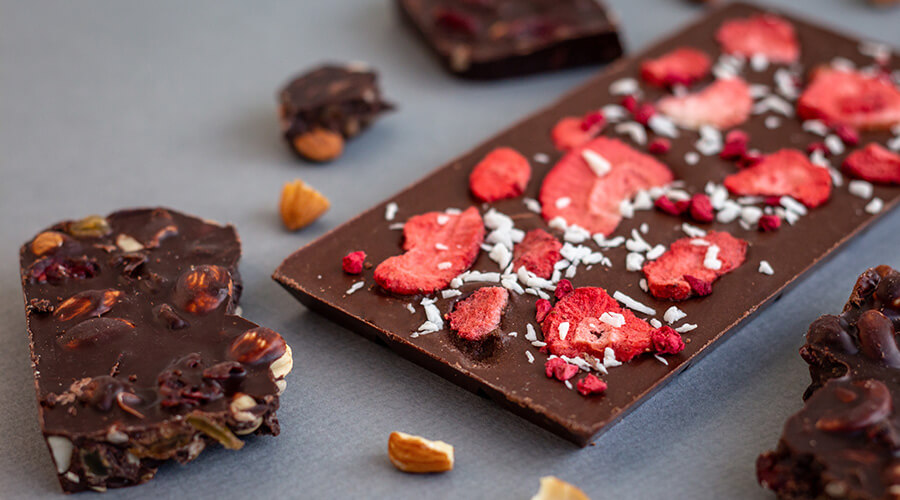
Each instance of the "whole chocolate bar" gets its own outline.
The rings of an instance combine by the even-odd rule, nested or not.
[[[762,485],[775,491],[779,498],[839,498],[868,499],[895,498],[900,496],[900,414],[896,410],[895,398],[900,398],[900,380],[897,375],[900,363],[896,334],[900,321],[900,273],[886,265],[868,270],[860,276],[842,314],[822,316],[811,325],[807,334],[807,342],[799,352],[809,365],[812,382],[806,392],[804,408],[788,420],[776,450],[760,456],[757,463],[758,478]]]
[[[41,426],[65,492],[125,487],[151,480],[160,465],[171,458],[183,464],[197,457],[207,445],[217,442],[232,450],[244,445],[237,435],[279,433],[276,411],[292,361],[290,348],[278,333],[245,320],[236,313],[242,285],[236,266],[242,250],[235,229],[162,208],[127,210],[53,225],[22,247],[20,254],[23,286]]]
[[[285,259],[273,277],[310,308],[567,439],[584,446],[729,335],[740,324],[900,200],[900,158],[889,148],[900,149],[900,93],[895,61],[886,47],[860,42],[788,16],[776,16],[749,5],[729,4],[630,59],[618,61],[596,78]],[[834,91],[847,92],[847,107],[833,106]]]
[[[501,78],[611,61],[622,54],[615,18],[599,0],[396,0],[402,16],[419,34],[450,72],[467,78],[484,79]]]

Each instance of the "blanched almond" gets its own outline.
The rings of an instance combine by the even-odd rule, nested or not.
[[[432,473],[452,470],[454,462],[454,451],[453,446],[441,441],[431,441],[421,437],[399,432],[392,432],[389,438],[388,447],[388,455],[393,465],[402,471],[410,473]]]
[[[540,488],[537,494],[531,500],[590,500],[588,496],[580,489],[572,485],[553,476],[545,476],[540,479]]]

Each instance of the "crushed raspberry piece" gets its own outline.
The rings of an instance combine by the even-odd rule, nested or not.
[[[568,151],[583,145],[588,142],[602,130],[605,122],[601,121],[594,123],[590,128],[586,129],[582,128],[586,122],[584,118],[569,116],[561,119],[556,123],[551,132],[551,138],[557,150],[562,151]]]
[[[514,149],[503,147],[492,151],[474,167],[470,175],[469,182],[471,191],[476,198],[482,201],[489,202],[520,196],[523,192],[531,176],[531,168],[528,160]]]
[[[677,85],[683,85],[687,86],[706,77],[709,73],[711,65],[710,58],[700,50],[688,47],[680,47],[656,59],[644,61],[641,66],[641,76],[648,83],[662,87]]]
[[[576,385],[577,391],[583,396],[587,396],[604,393],[608,388],[607,384],[594,375],[593,374],[589,374],[578,381]]]
[[[749,118],[753,103],[748,84],[743,79],[735,77],[727,79],[719,79],[701,91],[683,96],[671,96],[661,99],[658,103],[659,110],[680,126],[690,129],[696,129],[703,125],[709,125],[719,129],[725,129],[741,125]]]
[[[863,148],[856,150],[846,157],[843,164],[843,169],[852,176],[871,182],[889,184],[900,184],[900,155],[892,152],[876,143],[870,143]]]
[[[725,141],[720,156],[722,159],[731,160],[741,159],[746,154],[749,141],[749,136],[746,132],[739,130],[732,130],[726,134]]]
[[[587,353],[602,359],[606,348],[612,348],[618,360],[625,362],[650,349],[650,335],[652,328],[647,322],[636,317],[629,309],[623,308],[600,287],[582,287],[576,289],[558,302],[541,324],[547,348],[553,355],[578,356]],[[626,322],[620,328],[598,320],[604,312],[621,314]],[[560,328],[563,323],[568,323],[568,328],[563,339]]]
[[[668,196],[664,195],[656,199],[654,203],[655,207],[667,214],[678,216],[682,215],[688,208],[690,201],[686,200],[678,201],[678,202],[671,200]]]
[[[682,277],[689,285],[693,293],[698,296],[706,296],[711,294],[712,290],[712,284],[708,281],[686,274]]]
[[[715,219],[715,214],[709,196],[705,194],[698,193],[693,195],[689,202],[689,212],[694,221],[706,223],[711,222]]]
[[[558,162],[546,176],[541,187],[540,196],[543,217],[547,221],[560,217],[593,233],[608,235],[617,227],[622,217],[619,208],[621,202],[634,196],[638,191],[668,184],[675,178],[669,168],[651,156],[638,151],[616,139],[598,137],[582,147],[569,152]],[[588,164],[582,153],[586,150],[593,151],[609,163],[610,170],[600,177]],[[568,198],[568,203],[558,204],[559,199]]]
[[[545,373],[548,378],[555,378],[560,381],[565,381],[575,376],[579,370],[578,366],[567,363],[564,359],[558,358],[549,359],[545,364]]]
[[[550,301],[542,298],[537,300],[535,304],[536,310],[535,318],[538,323],[542,323],[552,308]]]
[[[781,218],[776,215],[771,214],[767,214],[760,217],[758,221],[758,227],[759,231],[766,232],[770,232],[778,230],[781,225]]]
[[[597,130],[604,125],[605,121],[605,117],[601,111],[594,111],[586,114],[582,119],[580,126],[582,131],[589,132],[587,131]]]
[[[837,124],[834,128],[834,132],[842,141],[846,145],[851,146],[856,146],[859,142],[859,133],[854,129],[846,125],[842,124]]]
[[[669,139],[660,137],[661,138],[656,138],[651,141],[648,146],[648,150],[650,153],[659,155],[667,153],[671,148],[671,143]]]
[[[827,170],[811,163],[807,156],[800,151],[791,149],[783,149],[767,156],[758,164],[726,177],[724,184],[731,193],[738,195],[779,196],[786,195],[791,196],[811,209],[824,203],[829,199],[832,188],[832,179]]]
[[[656,108],[652,104],[648,103],[642,103],[636,109],[633,114],[635,121],[641,124],[646,126],[649,122],[651,117],[656,113]]]
[[[621,100],[620,104],[629,112],[633,114],[637,110],[638,106],[638,100],[636,96],[632,95],[625,95]]]
[[[557,284],[556,289],[554,294],[555,298],[559,300],[563,298],[575,290],[570,280],[566,279],[561,279]]]
[[[662,326],[652,332],[651,337],[653,348],[658,354],[676,354],[684,351],[685,345],[681,335],[672,328],[668,326]]]
[[[478,289],[467,298],[457,303],[454,309],[448,316],[451,328],[463,339],[474,341],[482,340],[492,332],[499,328],[502,315],[508,304],[508,290],[501,287],[484,287]]]
[[[513,269],[517,270],[522,267],[540,277],[546,279],[551,277],[554,266],[561,258],[560,251],[562,244],[557,238],[542,229],[535,229],[528,232],[520,243],[514,247],[513,258]]]
[[[750,168],[758,164],[763,160],[764,156],[760,152],[756,151],[747,151],[743,156],[738,162],[738,167],[742,169]]]
[[[770,14],[762,14],[745,18],[728,20],[721,25],[716,34],[716,38],[724,52],[749,58],[757,53],[766,57],[771,62],[788,64],[797,61],[799,57],[800,49],[793,27],[789,22],[777,16]]]
[[[829,150],[823,141],[816,141],[808,144],[806,150],[808,154],[812,154],[817,151],[825,155],[829,155],[830,151]]]
[[[447,214],[440,212],[431,212],[410,218],[404,226],[404,254],[388,258],[376,267],[374,277],[377,283],[386,290],[402,295],[427,294],[445,288],[453,278],[470,267],[478,255],[485,231],[481,215],[474,206],[459,214]],[[446,250],[437,250],[438,244],[449,248]]]
[[[764,202],[767,206],[776,207],[781,205],[781,197],[779,196],[767,196],[764,198]]]
[[[342,268],[345,273],[354,275],[362,273],[366,256],[365,252],[361,251],[356,251],[350,253],[343,257],[342,262]]]
[[[819,119],[833,127],[837,133],[839,124],[858,130],[887,129],[900,122],[900,91],[889,80],[873,75],[868,75],[855,71],[842,71],[826,68],[816,70],[811,81],[797,102],[798,115],[804,120]]]
[[[679,239],[673,243],[667,252],[657,259],[646,264],[643,269],[650,292],[653,296],[660,299],[685,300],[695,293],[691,285],[684,277],[688,275],[711,284],[719,277],[738,267],[744,262],[748,243],[725,232],[712,231],[702,238],[711,245],[692,245],[692,240],[699,239],[688,237]],[[718,269],[710,269],[703,264],[712,245],[719,247],[717,258],[721,265]]]

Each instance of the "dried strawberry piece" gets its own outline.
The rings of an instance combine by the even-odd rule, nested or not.
[[[824,203],[829,199],[832,188],[832,178],[827,170],[812,163],[807,156],[800,151],[792,149],[783,149],[767,156],[758,164],[726,177],[724,184],[731,193],[738,195],[779,196],[787,195],[794,198],[810,208],[814,208]]]
[[[648,351],[651,346],[650,335],[653,329],[646,321],[638,318],[628,309],[623,308],[600,287],[581,287],[559,300],[541,324],[545,343],[550,353],[572,357],[587,353],[599,358],[604,356],[605,348],[612,348],[618,360],[625,362],[640,354]],[[620,328],[599,320],[604,313],[620,315],[624,318],[624,324]]]
[[[764,156],[760,152],[756,151],[747,151],[743,156],[738,162],[738,168],[744,169],[752,167],[760,163],[764,158]]]
[[[800,49],[793,26],[787,21],[777,16],[770,14],[761,14],[745,18],[728,20],[721,25],[716,34],[716,38],[725,53],[749,57],[758,54],[764,56],[771,62],[790,64],[798,60]]]
[[[457,332],[460,337],[467,340],[476,341],[481,340],[491,333],[499,328],[502,315],[508,304],[508,290],[501,287],[484,287],[478,289],[467,298],[457,303],[454,309],[448,316],[451,329]]]
[[[570,116],[561,119],[556,123],[551,132],[551,138],[557,150],[562,151],[568,151],[583,145],[588,142],[597,135],[604,126],[605,120],[594,123],[587,129],[583,128],[589,119]]]
[[[648,145],[648,150],[650,153],[659,155],[667,153],[671,148],[671,143],[668,139],[664,138],[654,138]]]
[[[517,270],[522,267],[540,277],[546,279],[550,279],[555,265],[561,258],[560,251],[562,244],[557,238],[542,229],[535,229],[528,232],[520,243],[515,246],[513,253],[513,269]]]
[[[668,184],[675,178],[669,168],[651,156],[638,151],[616,139],[598,137],[582,147],[569,152],[554,166],[544,179],[540,194],[543,218],[547,221],[560,217],[593,233],[608,235],[617,227],[621,219],[619,208],[621,202],[634,196],[638,191]],[[591,151],[606,160],[610,166],[609,171],[600,176],[588,164],[583,155],[583,151]]]
[[[687,210],[690,203],[688,200],[675,201],[664,195],[656,199],[654,203],[655,207],[664,212],[671,215],[678,216],[682,215]]]
[[[375,280],[384,289],[401,295],[427,294],[445,288],[453,278],[470,267],[478,255],[485,231],[481,215],[474,206],[459,214],[447,214],[440,212],[431,212],[410,218],[404,226],[404,254],[391,257],[379,264],[374,273]],[[439,244],[445,246],[448,250],[437,250]]]
[[[648,83],[662,87],[676,85],[690,85],[708,75],[710,70],[711,64],[710,58],[704,52],[694,48],[686,47],[680,47],[656,59],[644,61],[641,66],[641,76]]]
[[[574,291],[574,288],[570,280],[566,279],[561,279],[557,284],[556,289],[554,293],[555,298],[558,300],[563,298]]]
[[[712,284],[708,281],[686,274],[682,277],[689,285],[693,293],[698,296],[706,296],[711,294],[712,290]]]
[[[745,260],[748,243],[725,232],[712,231],[702,238],[687,237],[675,241],[666,253],[645,265],[643,271],[647,281],[650,293],[655,297],[660,299],[685,300],[695,293],[691,285],[684,277],[689,276],[711,284],[719,277],[740,266]],[[719,248],[716,260],[721,264],[717,270],[706,267],[705,262],[708,253],[713,245]],[[696,244],[696,240],[704,240],[708,245]]]
[[[682,352],[685,347],[682,336],[672,328],[668,326],[662,326],[652,332],[651,337],[653,348],[658,354],[676,354]]]
[[[760,217],[758,221],[758,227],[759,231],[765,232],[769,232],[776,231],[781,225],[781,219],[776,215],[771,214],[767,214]]]
[[[720,156],[722,159],[731,160],[736,160],[741,158],[746,154],[749,141],[749,136],[746,132],[739,130],[732,130],[726,134],[725,141]]]
[[[719,79],[701,91],[683,96],[671,96],[661,99],[657,106],[660,112],[667,116],[679,126],[690,129],[696,129],[705,124],[720,129],[725,129],[741,125],[749,118],[753,103],[748,84],[743,79],[736,77],[725,79]]]
[[[345,273],[354,275],[362,273],[366,256],[365,251],[356,251],[350,253],[343,257],[342,262],[342,268]]]
[[[691,216],[695,221],[706,223],[714,221],[715,215],[714,210],[708,195],[699,193],[698,194],[694,194],[690,200],[688,209]]]
[[[557,357],[548,360],[545,364],[545,373],[548,378],[555,378],[560,381],[565,381],[575,376],[579,370],[578,366],[568,363],[564,360]]]
[[[552,306],[549,300],[541,298],[536,301],[535,305],[536,309],[535,318],[538,323],[542,323],[552,308]]]
[[[890,81],[875,75],[869,75],[854,71],[837,70],[829,68],[821,68],[814,72],[812,80],[800,97],[797,103],[797,113],[804,120],[819,119],[836,128],[841,125],[861,130],[877,130],[886,129],[900,123],[900,91]]]
[[[866,146],[853,152],[844,159],[843,168],[848,174],[871,182],[889,184],[900,184],[900,155],[892,152],[876,143],[871,143]]]
[[[531,166],[526,158],[512,148],[503,147],[495,149],[485,156],[473,169],[469,178],[470,189],[474,196],[481,201],[490,202],[520,196],[526,187],[531,175]]]
[[[589,374],[578,381],[576,385],[577,391],[583,396],[595,395],[604,393],[608,388],[607,384],[594,375],[593,374]]]

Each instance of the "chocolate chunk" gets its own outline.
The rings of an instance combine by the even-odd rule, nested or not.
[[[502,78],[611,61],[622,54],[615,18],[608,11],[602,2],[593,0],[397,0],[398,6],[405,20],[412,26],[450,72],[466,78],[483,79]]]
[[[826,315],[813,322],[807,334],[807,341],[800,353],[810,366],[812,385],[807,389],[805,407],[787,421],[777,449],[759,456],[757,472],[760,483],[775,492],[781,498],[851,498],[862,499],[893,498],[900,492],[900,462],[895,458],[900,452],[900,417],[893,399],[900,396],[900,380],[897,376],[897,327],[888,317],[896,317],[900,304],[895,303],[895,285],[900,279],[900,273],[884,265],[867,271],[861,275],[841,316]]]
[[[62,489],[71,492],[135,485],[151,479],[164,460],[192,461],[207,445],[218,441],[232,448],[240,446],[235,434],[279,434],[276,412],[290,362],[290,351],[279,334],[265,328],[270,349],[249,363],[232,360],[227,352],[235,341],[255,334],[262,328],[233,314],[241,287],[237,267],[241,247],[233,226],[224,226],[164,209],[137,209],[58,224],[35,238],[46,242],[48,234],[67,234],[53,245],[26,243],[20,253],[23,286],[42,430],[55,462]],[[199,243],[210,251],[202,253],[192,251]]]

